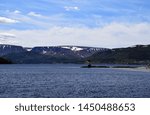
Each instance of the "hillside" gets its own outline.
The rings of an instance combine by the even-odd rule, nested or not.
[[[26,50],[21,46],[10,45],[4,44],[0,44],[0,56],[6,55],[12,53],[16,53],[25,52]]]
[[[14,53],[3,56],[7,59],[12,60],[13,63],[20,64],[41,64],[56,63],[79,63],[84,62],[79,58],[73,57],[69,57],[58,55],[60,56],[56,55],[58,56],[45,55],[33,52],[24,52],[20,53]]]
[[[87,58],[86,59],[86,60],[90,60],[94,63],[114,63],[131,64],[145,64],[150,63],[150,45],[137,45],[133,47],[124,48],[120,48],[104,51],[106,52],[98,52]]]
[[[109,63],[114,64],[112,63],[121,64],[146,64],[150,63],[150,45],[137,45],[132,47],[122,48],[111,49],[103,48],[88,47],[78,46],[45,46],[41,47],[25,48],[21,46],[5,45],[0,45],[0,56],[4,58],[12,61],[12,63],[32,63],[36,64],[41,63],[83,63],[87,61],[85,60],[91,60],[92,63]]]
[[[14,63],[19,63],[17,64],[24,63],[30,63],[28,64],[37,63],[35,64],[42,63],[82,63],[84,62],[84,58],[86,58],[92,55],[98,51],[101,52],[103,52],[107,50],[106,48],[98,48],[92,47],[74,46],[48,46],[28,48],[24,48],[20,46],[2,45],[0,45],[0,55],[7,59],[12,61]]]

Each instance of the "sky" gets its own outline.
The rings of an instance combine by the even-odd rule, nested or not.
[[[126,47],[138,44],[150,44],[150,4],[149,0],[0,0],[0,44],[20,45],[25,47],[44,46],[72,45],[81,46],[85,46],[102,47],[109,48]]]

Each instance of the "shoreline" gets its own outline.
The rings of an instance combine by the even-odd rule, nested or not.
[[[87,66],[83,66],[80,68],[90,68],[88,69],[93,68],[99,68],[100,69],[105,68],[108,69],[106,68],[111,69],[117,69],[124,70],[137,71],[146,72],[150,72],[150,68],[144,67],[146,66],[133,66],[127,65],[129,66],[89,66],[91,67]]]
[[[112,68],[115,69],[126,70],[133,71],[146,72],[150,72],[150,69],[148,69],[145,67],[139,67],[135,68]]]

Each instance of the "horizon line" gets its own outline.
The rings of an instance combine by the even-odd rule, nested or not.
[[[150,44],[136,44],[128,46],[116,47],[112,48],[104,47],[93,46],[81,45],[52,45],[46,46],[48,45],[43,46],[45,45],[30,46],[17,45],[13,44],[4,44],[0,43],[0,45],[4,45],[13,46],[19,46],[24,48],[28,48],[41,47],[62,47],[66,46],[73,47],[86,47],[99,48],[112,49],[121,48],[125,48],[137,46],[146,46],[150,45]]]

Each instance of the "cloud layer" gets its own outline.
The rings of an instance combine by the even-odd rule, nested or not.
[[[0,38],[6,39],[11,38],[15,38],[15,35],[14,34],[6,33],[0,33]]]
[[[14,34],[16,37],[13,39],[19,43],[16,45],[33,46],[43,46],[48,45],[46,46],[61,45],[78,45],[87,46],[104,47],[111,48],[118,47],[122,47],[131,46],[137,44],[146,44],[150,43],[150,31],[149,33],[150,28],[150,24],[144,23],[130,25],[121,23],[112,23],[110,24],[105,26],[101,28],[97,28],[93,29],[89,28],[81,28],[61,27],[54,27],[47,30],[21,30],[23,31],[17,30],[10,30],[9,33]]]

